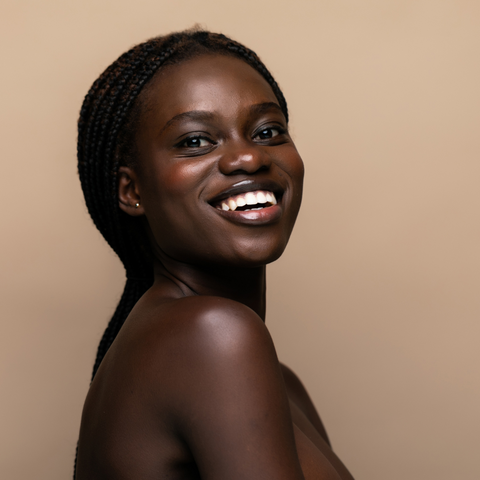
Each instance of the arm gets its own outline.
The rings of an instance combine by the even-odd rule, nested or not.
[[[339,478],[320,452],[315,452],[309,457],[303,473],[299,460],[288,402],[281,370],[270,335],[261,319],[249,308],[232,301],[211,297],[183,300],[183,306],[177,322],[178,329],[168,347],[168,357],[175,359],[166,378],[162,374],[162,390],[169,392],[169,409],[177,430],[191,451],[203,480],[256,480],[276,480],[333,479]]]

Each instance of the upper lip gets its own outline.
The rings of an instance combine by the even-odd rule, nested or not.
[[[271,180],[261,181],[256,181],[252,180],[252,181],[239,182],[241,185],[234,185],[224,190],[220,193],[213,197],[208,200],[208,203],[212,205],[216,204],[232,196],[255,191],[260,190],[265,191],[269,191],[277,195],[277,201],[283,195],[284,189],[277,183]]]

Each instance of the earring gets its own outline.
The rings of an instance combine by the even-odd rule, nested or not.
[[[135,203],[135,208],[139,208],[140,204],[141,203],[136,202],[138,203]]]

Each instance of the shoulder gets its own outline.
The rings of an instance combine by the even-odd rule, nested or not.
[[[202,369],[201,374],[206,376],[209,363],[221,364],[224,369],[243,363],[253,363],[262,359],[278,362],[271,337],[262,319],[250,308],[240,303],[225,298],[205,296],[201,297],[191,297],[173,302],[170,307],[168,312],[164,312],[168,326],[168,336],[164,337],[162,342],[167,354],[172,358],[177,358],[180,353],[182,358],[177,365],[180,369],[186,362],[191,369],[193,364],[198,364]],[[221,369],[217,365],[216,371],[217,379]]]
[[[170,392],[182,395],[189,394],[184,389],[189,388],[193,390],[199,385],[201,379],[207,382],[209,375],[221,383],[223,379],[230,377],[236,372],[247,371],[248,367],[258,369],[257,365],[266,363],[277,369],[281,378],[280,369],[271,337],[262,319],[251,308],[232,300],[211,296],[199,296],[171,300],[154,305],[145,305],[138,309],[128,321],[118,346],[118,352],[129,356],[134,370],[140,369],[145,375],[144,380],[153,384],[160,384],[164,387],[168,384]],[[185,378],[186,382],[178,382],[178,378]]]
[[[202,478],[303,478],[295,446],[295,438],[283,376],[270,335],[263,321],[254,311],[242,304],[224,298],[201,296],[140,305],[130,318],[115,347],[115,376],[119,378],[113,396],[117,410],[119,405],[135,412],[129,418],[139,419],[143,432],[146,424],[154,427],[156,438],[168,438],[188,447],[196,462]]]
[[[157,352],[164,349],[170,350],[183,349],[186,356],[214,350],[220,347],[220,352],[226,353],[235,351],[245,343],[254,340],[272,342],[269,333],[262,319],[250,308],[238,302],[225,298],[213,296],[196,296],[157,302],[146,303],[136,306],[127,322],[126,329],[129,336],[142,336],[143,350],[148,346]]]
[[[262,319],[248,307],[230,300],[216,297],[193,297],[171,305],[169,335],[162,342],[162,358],[157,367],[159,373],[156,394],[159,415],[168,419],[174,431],[186,442],[198,463],[202,477],[231,478],[248,478],[258,478],[261,472],[264,478],[301,478],[288,402],[281,370],[270,335]]]
[[[237,353],[249,342],[271,343],[271,337],[262,319],[250,308],[238,302],[220,297],[204,297],[192,297],[178,301],[173,305],[170,322],[174,322],[179,334],[184,342],[192,342],[205,352],[210,352],[218,349],[218,354],[227,355]]]

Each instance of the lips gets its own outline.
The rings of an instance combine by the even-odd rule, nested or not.
[[[225,218],[235,223],[240,223],[252,225],[261,225],[276,222],[280,219],[283,209],[281,206],[281,201],[284,194],[284,190],[280,185],[273,181],[258,182],[258,181],[245,180],[236,184],[217,195],[208,202],[215,210]]]
[[[210,205],[225,211],[229,210],[233,211],[244,210],[247,208],[258,208],[262,206],[269,206],[274,205],[280,202],[284,193],[284,188],[274,181],[269,180],[263,181],[244,180],[233,185],[207,200]],[[236,207],[232,204],[235,202]],[[222,206],[223,203],[227,206]]]
[[[230,196],[214,205],[217,209],[225,211],[244,211],[257,210],[278,204],[274,193],[267,190],[257,190]]]

